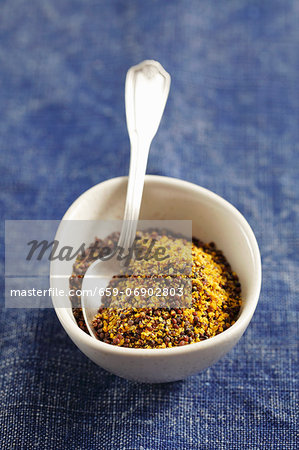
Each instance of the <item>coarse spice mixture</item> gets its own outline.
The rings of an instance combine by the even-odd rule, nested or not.
[[[95,317],[93,324],[99,340],[114,345],[132,348],[165,348],[185,345],[202,341],[221,333],[235,323],[240,311],[241,303],[241,288],[237,274],[233,272],[222,251],[217,249],[213,242],[205,244],[193,237],[192,248],[192,266],[187,277],[191,278],[192,286],[192,300],[188,307],[181,307],[169,305],[162,307],[134,307],[131,303],[122,308],[113,308],[113,297],[106,298]],[[104,240],[96,239],[84,253],[78,256],[73,266],[73,272],[70,278],[70,289],[81,289],[83,277],[89,265],[101,256],[101,250],[106,247],[113,249],[120,233],[113,233]],[[165,240],[165,235],[154,232],[141,232],[139,237],[154,238],[161,245],[167,246],[171,255],[171,248],[175,249],[174,241],[177,245],[178,240],[168,234],[169,246]],[[83,331],[88,332],[80,305],[80,297],[73,296],[71,299],[73,307],[73,313],[78,325]],[[132,280],[128,278],[121,282],[127,283]],[[177,251],[173,253],[178,258]]]

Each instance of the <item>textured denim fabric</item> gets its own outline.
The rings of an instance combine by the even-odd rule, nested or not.
[[[211,189],[231,202],[244,214],[256,233],[263,259],[263,287],[258,308],[247,331],[234,350],[207,371],[184,381],[162,385],[147,385],[130,382],[109,374],[92,363],[74,346],[60,325],[53,310],[2,310],[0,315],[1,355],[0,359],[1,413],[0,441],[2,448],[75,449],[296,449],[296,403],[298,396],[298,291],[295,276],[298,272],[298,183],[298,134],[299,9],[297,0],[151,1],[8,0],[0,3],[0,140],[1,156],[0,199],[2,219],[60,219],[72,201],[87,188],[108,178],[127,174],[129,150],[124,111],[124,81],[127,68],[147,58],[158,59],[172,75],[171,92],[159,132],[153,143],[147,173],[179,177]],[[1,269],[5,268],[3,238],[1,248]]]

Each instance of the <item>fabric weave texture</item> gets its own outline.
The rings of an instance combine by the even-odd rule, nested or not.
[[[172,76],[172,86],[162,123],[151,149],[147,173],[178,177],[203,186],[223,196],[242,212],[254,230],[261,250],[263,266],[263,285],[258,307],[246,333],[230,353],[207,371],[180,382],[156,385],[139,384],[118,378],[97,367],[78,350],[65,333],[52,309],[19,310],[5,309],[1,293],[0,415],[1,419],[0,446],[9,449],[154,449],[295,449],[298,444],[297,404],[298,398],[298,144],[299,4],[294,0],[161,1],[113,0],[44,0],[12,0],[1,2],[0,27],[0,171],[0,193],[1,219],[60,219],[76,197],[93,185],[109,178],[127,174],[129,165],[129,149],[124,110],[124,79],[129,67],[145,59],[158,59]],[[1,269],[4,276],[4,226],[1,222]]]

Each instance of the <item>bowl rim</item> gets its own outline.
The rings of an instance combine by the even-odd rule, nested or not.
[[[204,350],[219,344],[224,344],[234,338],[240,338],[246,329],[255,311],[259,298],[262,278],[261,257],[257,241],[252,229],[243,215],[229,202],[217,194],[208,189],[193,183],[178,178],[156,175],[150,175],[146,174],[145,183],[161,183],[168,186],[175,185],[195,190],[232,213],[238,221],[246,235],[248,244],[254,261],[255,271],[253,278],[254,285],[252,294],[248,299],[246,306],[242,311],[235,323],[226,330],[204,341],[185,345],[168,348],[148,349],[129,348],[111,345],[95,339],[80,329],[65,307],[59,307],[55,305],[55,296],[52,296],[52,302],[57,316],[64,328],[72,339],[77,343],[80,341],[87,346],[95,350],[117,355],[140,356],[146,357],[150,356],[161,357],[178,355],[184,353],[196,352],[201,349]],[[70,220],[72,215],[80,202],[93,191],[97,190],[104,185],[117,184],[126,181],[128,176],[121,176],[108,179],[93,186],[82,193],[69,207],[61,220]],[[51,272],[50,268],[50,283],[52,288]],[[73,338],[74,333],[78,339]]]

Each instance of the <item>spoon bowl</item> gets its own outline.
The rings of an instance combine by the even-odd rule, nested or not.
[[[89,332],[92,337],[97,338],[92,322],[101,304],[101,299],[100,292],[105,290],[112,278],[120,272],[121,267],[115,257],[106,261],[96,261],[91,264],[84,276],[82,286],[82,290],[85,294],[81,294],[81,303],[84,319]],[[97,292],[99,295],[87,294],[89,293]]]
[[[82,352],[99,366],[121,377],[142,382],[168,382],[182,379],[205,369],[213,364],[234,347],[245,331],[255,310],[259,297],[261,282],[261,266],[260,253],[254,234],[246,220],[238,210],[221,197],[204,188],[182,180],[166,177],[146,175],[140,217],[144,220],[192,220],[193,235],[205,242],[214,241],[219,249],[223,251],[233,270],[237,272],[242,288],[242,308],[236,323],[222,333],[205,341],[180,347],[161,349],[143,349],[125,348],[107,344],[95,339],[81,330],[74,319],[71,304],[67,307],[61,307],[61,299],[55,295],[55,288],[52,298],[57,315],[66,332]],[[127,183],[127,176],[108,180],[93,187],[81,195],[70,207],[62,220],[121,220],[123,216]],[[51,275],[51,287],[61,287],[61,280]],[[64,288],[68,289],[68,278],[64,279]],[[59,228],[56,238],[63,240]],[[72,261],[70,261],[68,274],[72,273]],[[55,273],[52,268],[55,262],[51,262],[51,274]]]

